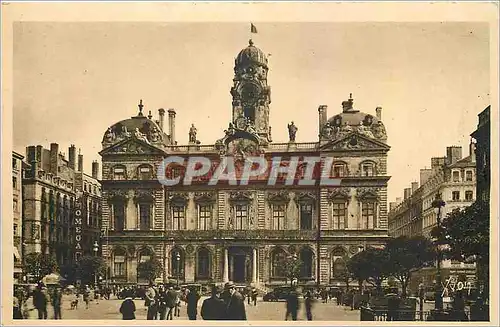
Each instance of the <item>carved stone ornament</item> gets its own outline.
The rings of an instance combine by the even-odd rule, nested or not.
[[[213,192],[196,192],[194,196],[194,200],[197,202],[215,202],[216,198],[215,193]]]
[[[288,202],[289,200],[289,194],[287,191],[281,190],[279,191],[274,191],[276,192],[271,191],[269,192],[267,197],[269,202],[275,202],[273,203],[280,202]]]
[[[188,202],[189,198],[189,197],[188,193],[184,192],[171,192],[168,197],[168,201],[172,203],[179,203],[184,204]]]
[[[330,190],[328,193],[328,199],[330,202],[336,199],[348,199],[350,196],[350,189],[348,188],[337,188]]]
[[[245,191],[237,191],[235,192],[231,192],[230,195],[229,199],[231,202],[240,201],[248,201],[246,202],[253,200],[253,195],[251,192]]]
[[[116,189],[114,190],[109,190],[108,193],[108,201],[124,201],[128,199],[128,193],[126,190]]]
[[[315,193],[306,191],[305,191],[297,194],[296,195],[296,201],[299,202],[312,202],[316,201],[316,197]]]
[[[357,188],[357,193],[356,197],[361,200],[367,198],[374,198],[377,200],[379,200],[380,196],[379,195],[379,190],[378,188],[368,187],[359,187],[361,188]]]
[[[292,254],[296,253],[297,250],[295,245],[291,245],[288,247],[288,251],[291,255]]]
[[[143,201],[154,201],[154,197],[155,191],[151,189],[139,189],[135,191],[134,201],[135,200],[136,202]]]
[[[134,245],[129,245],[127,246],[127,250],[128,254],[132,257],[135,257],[136,253],[136,249]]]
[[[351,255],[353,255],[357,253],[358,253],[359,249],[358,251],[358,246],[352,245],[349,247],[349,251]]]
[[[190,255],[194,253],[194,248],[192,244],[190,244],[186,246],[186,254]]]

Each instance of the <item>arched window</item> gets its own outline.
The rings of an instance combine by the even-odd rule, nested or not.
[[[127,179],[126,172],[126,167],[122,165],[118,165],[113,167],[113,180],[125,180]]]
[[[151,180],[153,177],[153,170],[151,166],[149,165],[141,165],[137,168],[138,170],[137,172],[138,180]]]
[[[126,262],[127,254],[125,250],[120,248],[114,251],[113,262],[113,273],[115,277],[125,277],[126,275]]]
[[[331,258],[332,278],[337,279],[342,279],[344,278],[347,271],[345,257],[346,259],[346,251],[340,248],[336,248],[332,253]]]
[[[284,270],[283,263],[286,258],[286,254],[284,250],[280,248],[275,248],[271,253],[271,276],[274,277],[287,277],[284,275],[286,275]]]
[[[204,248],[200,248],[197,252],[197,279],[202,280],[210,279],[211,274],[210,263],[210,253],[208,249]]]
[[[363,161],[360,165],[360,173],[362,177],[366,177],[375,176],[376,174],[376,167],[374,162],[370,161]]]
[[[173,278],[178,279],[184,279],[184,275],[185,257],[184,252],[182,249],[178,248],[174,248],[171,252],[171,274]]]
[[[303,248],[299,253],[299,258],[302,263],[301,272],[300,276],[303,278],[312,278],[313,276],[313,259],[314,255],[311,249],[307,248]]]

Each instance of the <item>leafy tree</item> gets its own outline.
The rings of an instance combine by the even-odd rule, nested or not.
[[[286,277],[287,282],[289,279],[291,284],[294,279],[298,279],[300,276],[301,271],[302,267],[303,264],[301,260],[295,257],[294,257],[288,256],[290,257],[282,257],[280,261],[278,263],[280,268],[280,272],[282,276]]]
[[[357,280],[361,288],[363,281],[365,281],[376,286],[378,292],[382,292],[381,284],[389,275],[389,260],[387,252],[383,249],[368,248],[364,251],[362,251],[353,256],[348,262],[347,266],[353,277],[353,278]]]
[[[77,264],[76,269],[76,274],[80,279],[83,284],[93,284],[99,276],[105,275],[106,269],[106,263],[104,258],[96,256],[88,255],[81,257]]]
[[[156,279],[161,276],[161,275],[163,271],[163,266],[160,260],[159,260],[155,258],[151,258],[153,259],[143,262],[139,263],[138,268],[137,267],[139,277],[148,280],[148,282],[152,283]]]
[[[406,297],[406,292],[412,273],[424,267],[432,265],[436,260],[434,243],[422,236],[411,237],[401,236],[401,237],[390,239],[387,243],[385,249],[389,262],[387,267],[390,275],[396,278],[401,283],[402,289],[402,295]]]
[[[482,282],[484,286],[484,293],[488,295],[489,289],[489,243],[490,223],[489,202],[478,200],[470,206],[460,209],[456,209],[449,213],[445,219],[441,222],[441,228],[437,227],[433,229],[432,234],[436,239],[436,243],[446,245],[446,249],[442,251],[445,258],[469,262],[475,262],[477,265],[478,281]]]
[[[38,280],[39,280],[46,275],[51,273],[58,272],[58,265],[56,259],[52,256],[46,254],[38,253],[30,253],[25,256],[24,264],[24,268],[27,273],[33,275]]]

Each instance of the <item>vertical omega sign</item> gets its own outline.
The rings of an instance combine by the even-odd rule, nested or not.
[[[82,205],[81,200],[77,200],[75,207],[75,254],[77,259],[81,256],[82,250],[81,244],[82,238]]]

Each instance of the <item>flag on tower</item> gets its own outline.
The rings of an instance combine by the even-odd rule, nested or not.
[[[255,25],[252,23],[251,24],[251,33],[255,33],[256,34],[257,33],[257,29]]]

